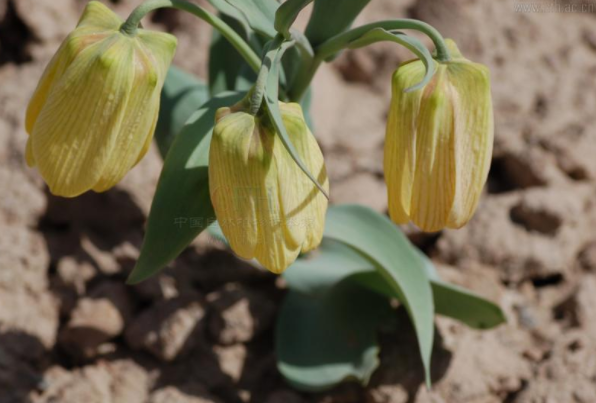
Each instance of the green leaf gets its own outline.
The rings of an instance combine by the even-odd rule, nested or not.
[[[434,333],[433,319],[434,313],[433,298],[430,284],[425,268],[416,251],[402,232],[385,216],[365,207],[356,205],[342,205],[329,208],[326,221],[325,236],[347,244],[366,256],[375,263],[375,267],[390,286],[394,296],[400,300],[406,309],[413,323],[418,339],[427,382],[430,386],[430,359],[432,350]]]
[[[390,32],[380,28],[376,28],[367,32],[355,41],[350,42],[349,48],[354,49],[367,46],[373,43],[384,41],[388,41],[397,43],[407,48],[411,51],[422,61],[426,68],[425,76],[421,82],[405,90],[405,92],[409,92],[417,90],[425,86],[430,81],[434,74],[435,70],[435,63],[431,54],[425,46],[417,39],[400,32]]]
[[[217,30],[213,30],[211,45],[209,52],[209,87],[211,95],[213,96],[226,91],[248,91],[252,86],[256,78],[255,74],[243,58],[230,43],[227,39],[220,34]],[[242,26],[236,21],[230,17],[224,15],[222,19],[230,25],[238,33],[242,33]],[[250,43],[254,49],[260,52],[261,48],[255,37]]]
[[[329,197],[325,190],[304,164],[297,152],[290,139],[282,119],[278,103],[279,85],[279,79],[281,59],[285,51],[294,44],[291,42],[283,42],[280,47],[274,47],[265,54],[264,63],[269,66],[269,70],[264,98],[267,108],[267,112],[275,129],[287,151],[298,166],[327,198]]]
[[[285,90],[291,88],[296,78],[300,72],[300,68],[303,67],[303,59],[301,53],[297,47],[293,47],[287,50],[283,58],[282,63],[284,74],[285,80],[281,83],[280,83]]]
[[[441,280],[432,262],[423,254],[419,251],[419,256],[423,261],[428,275],[431,280],[436,309],[436,313],[442,315],[458,320],[472,328],[481,329],[489,329],[506,322],[506,318],[500,307],[496,304],[462,287]]]
[[[377,338],[377,330],[380,324],[387,320],[392,312],[387,298],[348,282],[340,282],[321,295],[315,297],[295,291],[290,291],[283,302],[278,318],[276,333],[276,349],[278,369],[288,382],[297,389],[310,392],[321,391],[332,387],[345,380],[356,379],[365,385],[379,364]]]
[[[197,112],[193,114],[175,140],[166,157],[148,218],[146,231],[139,259],[127,283],[137,283],[157,273],[178,256],[194,239],[202,231],[215,220],[215,217],[209,194],[208,177],[208,163],[209,147],[214,124],[216,110],[221,107],[232,105],[240,101],[246,95],[242,93],[224,93],[208,101]]]
[[[161,154],[164,158],[175,137],[182,128],[190,116],[203,104],[209,99],[209,93],[207,87],[203,81],[188,73],[174,66],[170,66],[161,94],[161,102],[158,119],[155,132],[155,139]]]
[[[314,125],[311,112],[312,98],[312,87],[309,86],[305,92],[304,95],[300,101],[304,114],[305,120],[310,129],[313,133],[315,132]]]
[[[306,35],[314,47],[319,45],[332,37],[345,31],[350,28],[355,19],[371,0],[343,0],[339,3],[338,0],[315,0],[312,14],[306,30]]]
[[[301,10],[314,0],[288,0],[280,6],[277,10],[275,16],[274,26],[277,32],[283,35],[287,40],[290,36],[290,29]]]
[[[302,257],[286,270],[284,276],[290,289],[306,294],[315,295],[325,291],[339,281],[349,280],[367,287],[389,297],[393,297],[394,293],[388,284],[375,268],[374,262],[352,248],[344,244],[324,239],[320,247],[309,255]],[[498,305],[464,288],[446,282],[440,279],[431,261],[420,251],[418,254],[430,278],[435,304],[435,313],[458,320],[473,328],[480,329],[486,329],[496,327],[506,321],[504,314]]]
[[[316,295],[325,292],[339,282],[353,275],[364,273],[377,273],[374,268],[374,264],[368,259],[351,247],[343,243],[335,241],[325,237],[318,249],[296,260],[283,274],[289,288],[304,294]],[[377,276],[382,281],[383,277]]]
[[[276,34],[274,26],[275,13],[280,4],[275,0],[208,0],[221,13],[242,21],[255,31],[269,38],[273,38]]]
[[[252,29],[244,15],[239,9],[235,7],[226,0],[208,0],[211,5],[216,9],[217,9],[222,16],[227,17],[234,20],[238,22],[242,28],[244,32],[243,36],[247,36]]]

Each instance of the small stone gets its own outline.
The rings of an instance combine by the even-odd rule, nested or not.
[[[592,272],[596,272],[596,241],[595,241],[588,244],[580,253],[578,259],[580,264],[583,269]]]
[[[124,328],[124,319],[113,303],[106,299],[101,299],[81,298],[72,313],[69,321],[60,333],[60,343],[63,348],[74,355],[85,358],[97,355],[97,348],[103,343],[119,335]]]
[[[114,281],[104,281],[92,289],[86,297],[80,299],[71,314],[70,319],[60,334],[60,344],[66,350],[79,357],[88,358],[100,354],[105,348],[99,348],[106,342],[118,336],[123,332],[126,323],[132,315],[132,308],[125,284]]]
[[[66,256],[58,261],[57,268],[57,273],[60,284],[73,290],[79,296],[85,295],[86,290],[86,283],[96,275],[97,271],[91,263],[87,261],[81,261],[73,256]]]
[[[170,386],[158,390],[152,393],[149,400],[149,403],[220,403],[220,400],[212,396],[203,388],[199,386],[195,386],[190,388],[185,387],[183,392],[179,389]]]
[[[241,378],[247,356],[247,350],[244,344],[237,344],[230,346],[214,346],[213,348],[214,352],[218,358],[222,372],[230,377],[236,384]]]
[[[0,299],[1,303],[0,316],[0,333],[2,340],[0,347],[22,359],[34,360],[39,358],[54,346],[56,339],[56,335],[59,324],[58,303],[48,291],[42,291],[34,293],[19,288],[7,289],[0,287]]]
[[[228,284],[221,289],[209,295],[207,300],[212,304],[214,311],[209,323],[209,330],[211,335],[219,344],[228,345],[247,342],[255,339],[258,335],[272,324],[275,311],[273,303],[263,296],[236,284]]]
[[[147,401],[150,382],[149,375],[146,370],[131,360],[127,359],[107,363],[108,370],[112,376],[111,388],[112,398],[112,403],[144,403]]]
[[[58,366],[51,367],[44,374],[46,388],[38,395],[33,397],[32,402],[37,403],[141,403],[147,402],[149,383],[149,376],[144,369],[131,360],[119,360],[111,362],[100,362],[96,364],[80,368],[72,371],[68,371]]]
[[[199,335],[203,327],[203,322],[206,312],[206,307],[200,296],[193,294],[187,295],[157,302],[137,316],[126,330],[125,337],[129,346],[134,349],[145,349],[163,361],[172,361],[195,346],[200,339]]]

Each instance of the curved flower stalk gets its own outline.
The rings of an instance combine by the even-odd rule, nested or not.
[[[218,110],[210,150],[209,178],[211,198],[219,224],[231,247],[241,257],[247,259],[255,258],[266,268],[275,273],[281,273],[302,253],[312,250],[319,245],[323,236],[327,199],[299,168],[283,145],[267,116],[259,114],[255,116],[247,112],[248,106],[245,101],[232,107]],[[328,191],[329,186],[322,153],[316,141],[305,123],[302,110],[298,103],[280,103],[282,118],[291,140],[308,169],[316,175],[320,184]]]
[[[122,20],[100,2],[92,1],[86,7],[77,27],[64,41],[47,67],[29,104],[26,117],[26,128],[30,136],[27,144],[26,157],[29,166],[36,166],[53,194],[66,197],[73,197],[90,190],[102,192],[117,184],[146,153],[153,135],[158,114],[161,88],[176,48],[176,38],[169,34],[138,29],[133,36],[121,31]]]
[[[385,177],[388,188],[389,213],[393,221],[401,225],[411,220],[424,231],[432,232],[446,228],[460,228],[469,221],[475,210],[488,174],[492,151],[494,126],[488,67],[470,61],[464,58],[453,41],[447,40],[452,60],[437,63],[435,76],[423,89],[408,93],[403,91],[421,80],[426,69],[420,60],[407,62],[400,66],[393,76],[393,96],[387,125],[384,164]]]

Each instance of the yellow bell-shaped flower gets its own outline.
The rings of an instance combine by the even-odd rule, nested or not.
[[[266,116],[252,116],[241,103],[231,108],[218,109],[210,150],[209,177],[211,198],[219,224],[231,247],[241,257],[247,259],[256,258],[265,268],[275,273],[281,273],[295,260],[300,253],[312,250],[320,244],[323,234],[327,202],[326,198],[300,169],[289,154]],[[327,192],[329,186],[322,153],[314,137],[306,125],[300,105],[295,103],[280,103],[282,118],[291,141],[305,165]]]
[[[115,185],[146,154],[153,135],[158,114],[161,88],[176,48],[176,38],[168,34],[139,29],[133,37],[119,31],[123,21],[100,2],[92,1],[86,7],[77,27],[64,41],[46,68],[27,109],[26,128],[29,135],[25,157],[29,166],[36,166],[53,194],[71,198],[92,189],[98,192],[104,191]]]
[[[475,210],[488,174],[492,153],[494,128],[489,73],[487,67],[470,61],[464,58],[453,41],[447,40],[452,60],[436,63],[436,73],[430,82],[420,90],[409,92],[403,91],[421,81],[426,69],[420,60],[405,62],[393,75],[392,100],[387,125],[384,155],[384,169],[388,192],[389,213],[394,222],[401,224],[411,221],[424,231],[433,232],[446,228],[460,228],[469,221]]]

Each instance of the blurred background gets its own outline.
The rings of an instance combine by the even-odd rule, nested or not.
[[[380,330],[381,365],[366,388],[350,383],[323,394],[300,394],[285,384],[274,367],[274,316],[285,293],[283,281],[236,259],[220,245],[202,236],[162,274],[135,287],[123,284],[138,255],[144,225],[162,163],[156,148],[115,188],[104,194],[90,193],[71,200],[51,197],[36,171],[25,167],[25,107],[47,62],[78,19],[86,0],[0,0],[0,403],[206,403],[210,402],[293,403],[494,403],[596,403],[596,4],[588,1],[372,0],[355,25],[379,19],[408,17],[422,19],[457,41],[465,57],[490,66],[496,119],[495,151],[488,186],[475,217],[465,229],[425,236],[409,226],[403,229],[435,262],[444,278],[472,289],[501,304],[510,322],[493,331],[478,332],[445,318],[437,318],[432,393],[425,389],[415,338],[405,312],[398,310],[394,321]],[[412,56],[397,46],[381,44],[344,54],[332,64],[323,66],[314,81],[314,130],[326,157],[333,203],[361,203],[385,213],[387,205],[382,169],[384,129],[390,98],[390,76],[398,64]],[[179,46],[174,64],[205,79],[211,28],[191,15],[163,9],[144,21],[144,25],[176,34]],[[104,1],[124,18],[141,0]]]

